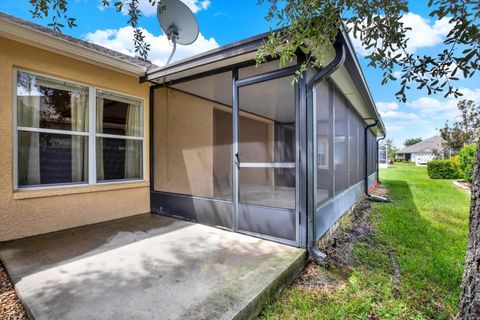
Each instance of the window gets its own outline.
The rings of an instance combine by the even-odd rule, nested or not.
[[[143,179],[143,108],[142,101],[98,90],[88,86],[75,84],[23,71],[16,71],[16,161],[16,186],[21,187],[66,184],[94,184],[98,182],[122,179]]]
[[[96,93],[96,173],[97,181],[105,181],[123,179],[141,179],[143,168],[142,162],[143,144],[143,115],[141,103],[139,101],[130,99],[99,90]]]

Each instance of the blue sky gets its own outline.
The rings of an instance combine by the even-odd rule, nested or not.
[[[456,108],[456,100],[452,98],[445,98],[441,95],[429,96],[423,91],[412,90],[408,94],[408,103],[396,102],[395,93],[399,86],[394,82],[381,86],[381,71],[369,68],[363,56],[366,52],[357,43],[357,51],[373,96],[387,127],[388,137],[393,138],[396,145],[401,147],[405,139],[415,137],[427,138],[437,133],[436,129],[442,127],[446,120],[454,120],[457,115]],[[259,6],[256,0],[182,0],[194,11],[200,26],[200,36],[193,45],[179,48],[175,57],[179,59],[265,32],[275,27],[264,19],[268,8],[266,5]],[[70,0],[70,14],[76,18],[78,27],[70,29],[65,27],[64,32],[78,38],[97,43],[128,54],[132,54],[132,30],[127,25],[127,16],[117,13],[113,9],[101,7],[100,0]],[[432,53],[438,51],[449,28],[447,20],[435,21],[428,17],[427,0],[414,0],[409,7],[410,11],[404,18],[404,23],[412,27],[409,44],[411,52],[422,53]],[[160,65],[166,62],[171,47],[159,28],[154,9],[149,6],[147,0],[140,0],[145,16],[141,18],[140,25],[146,29],[147,40],[152,45],[151,60]],[[31,7],[28,0],[1,0],[0,11],[44,25],[49,21],[33,20],[29,11]],[[466,97],[480,102],[480,82],[477,78],[472,79],[462,79],[456,83]]]

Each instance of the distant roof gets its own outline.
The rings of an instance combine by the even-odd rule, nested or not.
[[[65,34],[37,24],[0,12],[0,22],[2,21],[22,27],[25,29],[31,30],[69,43],[76,46],[96,52],[100,54],[109,56],[112,58],[142,67],[148,70],[152,68],[156,68],[157,66],[145,60],[138,57],[134,57],[115,51],[93,43],[75,38]]]
[[[409,146],[405,147],[397,152],[398,153],[431,153],[434,149],[440,152],[444,149],[443,148],[442,144],[443,140],[440,136],[434,136],[432,137],[424,140],[416,144]]]

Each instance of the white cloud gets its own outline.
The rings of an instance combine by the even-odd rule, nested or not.
[[[87,34],[83,37],[88,41],[131,56],[135,55],[133,43],[133,29],[130,25],[117,29],[98,30]],[[144,29],[142,29],[145,36],[145,41],[150,44],[149,60],[158,65],[164,65],[166,62],[171,52],[172,46],[165,35],[156,36]],[[200,33],[196,41],[192,44],[188,46],[178,46],[173,61],[177,61],[184,58],[219,47],[219,45],[214,38],[207,39]]]
[[[391,110],[396,110],[400,107],[399,106],[397,102],[377,102],[376,105],[379,111],[382,112],[388,111]]]
[[[196,13],[202,10],[207,10],[211,3],[211,0],[180,0],[188,6],[193,13]],[[157,10],[157,5],[152,6],[149,0],[139,0],[139,9],[142,13],[142,15],[147,16],[152,16],[156,14]],[[123,15],[128,13],[128,7],[124,6],[122,10]],[[99,8],[101,10],[105,7],[100,3]]]
[[[419,119],[419,116],[417,114],[413,113],[404,112],[400,111],[395,111],[389,110],[391,111],[380,111],[380,114],[382,118],[391,118],[398,119],[411,120],[415,120]]]
[[[409,12],[404,15],[401,19],[405,27],[410,27],[411,29],[406,34],[408,39],[406,52],[412,53],[421,48],[432,47],[443,42],[444,39],[452,27],[449,23],[449,18],[445,17],[439,20],[436,20],[433,24],[428,20],[417,14]],[[372,49],[366,50],[362,45],[360,40],[354,38],[352,32],[350,36],[353,42],[356,52],[361,55],[364,56],[372,52]]]
[[[407,32],[407,37],[409,38],[408,43],[407,51],[411,53],[416,51],[418,48],[431,47],[436,45],[442,43],[451,28],[449,24],[449,18],[445,17],[436,21],[432,26],[429,20],[424,18],[419,15],[411,13],[406,13],[401,20],[405,26],[412,28],[413,29]]]
[[[459,115],[458,112],[457,105],[458,101],[466,99],[468,100],[472,100],[476,102],[480,102],[480,88],[474,89],[464,88],[459,89],[463,96],[456,98],[452,97],[444,98],[436,98],[428,96],[425,96],[407,103],[410,107],[417,110],[423,115],[433,117],[453,120]]]

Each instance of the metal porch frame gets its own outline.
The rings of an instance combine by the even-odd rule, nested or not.
[[[174,80],[169,82],[152,85],[150,89],[150,187],[151,194],[150,201],[152,212],[227,229],[237,232],[298,247],[306,247],[306,185],[306,139],[306,122],[307,118],[306,105],[306,84],[304,78],[299,79],[296,89],[295,100],[296,120],[296,150],[297,154],[296,161],[297,165],[296,176],[296,193],[297,203],[294,215],[295,221],[294,236],[282,229],[282,225],[289,224],[288,212],[292,209],[285,209],[241,204],[237,206],[238,202],[238,170],[233,160],[232,163],[232,201],[225,201],[217,199],[199,197],[188,195],[154,191],[155,180],[154,167],[154,104],[155,92],[157,88],[165,87],[229,71],[232,71],[232,159],[238,151],[238,91],[240,87],[267,81],[291,75],[293,76],[299,65],[305,60],[303,54],[297,54],[297,65],[241,79],[238,79],[238,69],[245,67],[255,65],[255,61],[247,61],[227,67],[220,68]],[[239,216],[242,217],[253,207],[264,215],[272,217],[276,214],[284,212],[284,216],[278,225],[279,229],[275,235],[262,234],[260,230],[242,230],[242,221],[239,221]]]

